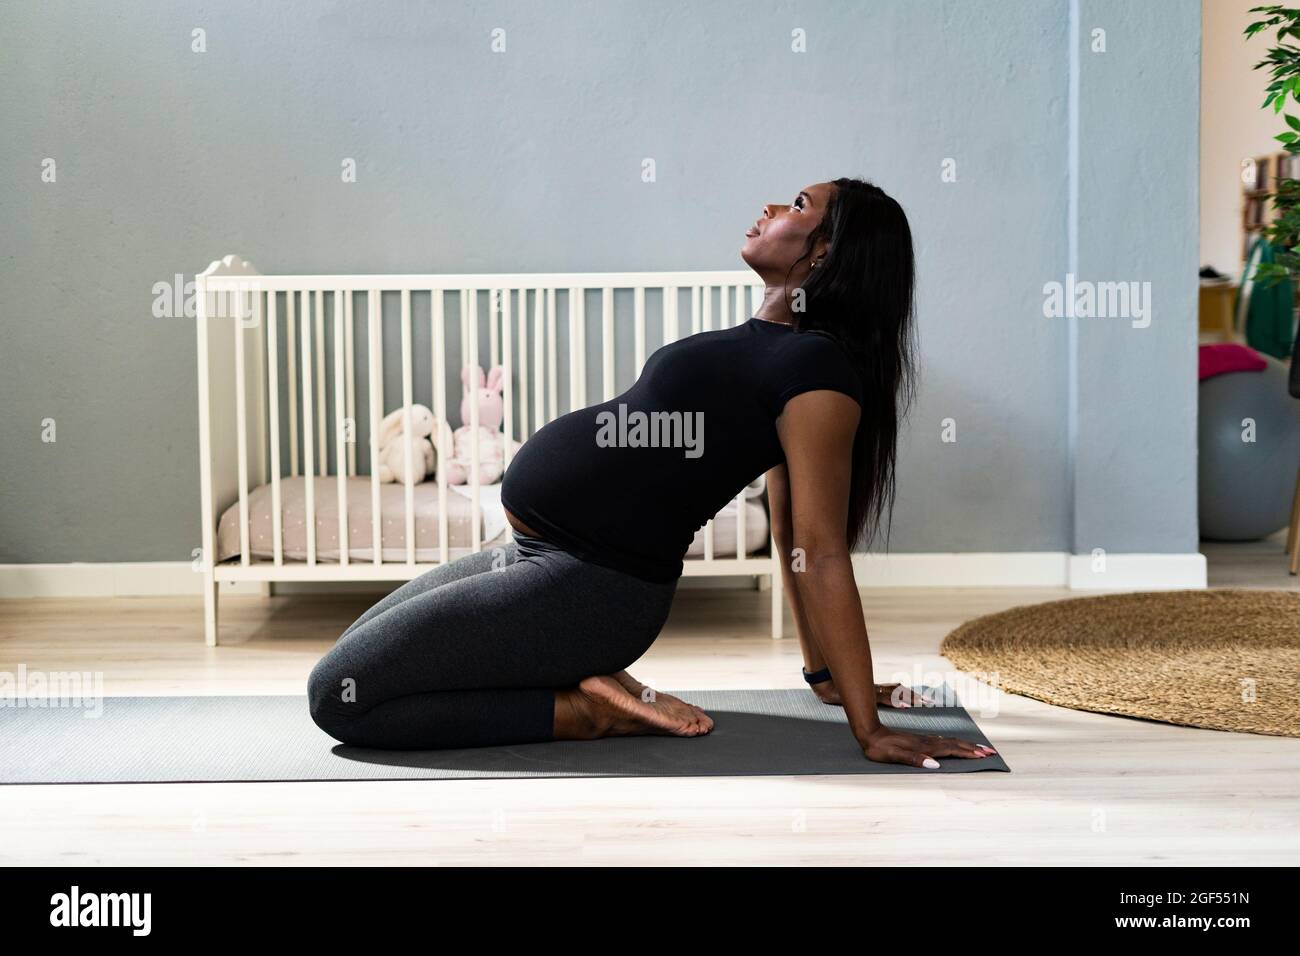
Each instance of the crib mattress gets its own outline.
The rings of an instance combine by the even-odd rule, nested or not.
[[[370,477],[347,478],[348,528],[348,553],[350,561],[373,561],[373,539]],[[283,554],[285,561],[305,561],[307,557],[306,528],[305,479],[300,476],[280,480],[283,533]],[[406,558],[405,485],[398,483],[380,484],[381,561],[405,562]],[[416,562],[436,562],[440,559],[438,483],[427,481],[414,485]],[[314,479],[317,561],[338,562],[340,553],[336,477]],[[248,497],[249,519],[249,542],[251,558],[273,559],[272,485],[266,484],[251,490]],[[448,544],[450,549],[472,548],[472,502],[448,487],[446,497],[448,516]],[[220,517],[217,540],[218,562],[240,557],[239,506],[235,501]],[[508,529],[483,544],[489,546],[511,540]]]
[[[305,479],[301,476],[280,479],[284,561],[307,560]],[[370,477],[347,478],[348,528],[349,561],[373,561]],[[440,561],[438,482],[426,481],[413,486],[415,517],[415,560],[421,564]],[[402,562],[406,561],[405,485],[398,483],[380,484],[381,561]],[[337,480],[334,476],[314,479],[317,562],[339,562]],[[248,495],[250,560],[273,559],[272,487],[267,483],[251,489]],[[461,554],[472,547],[473,503],[466,497],[447,488],[448,549]],[[224,511],[217,526],[217,563],[241,557],[238,501]],[[750,498],[745,501],[747,555],[765,552],[768,541],[768,514],[760,498]],[[713,543],[714,558],[736,556],[736,503],[724,507],[714,520]],[[699,530],[686,556],[687,560],[704,556],[704,529]],[[480,500],[479,531],[482,540],[486,527],[500,525],[500,521],[484,522],[484,511],[493,504],[487,496]],[[513,540],[509,526],[481,545],[489,548]]]

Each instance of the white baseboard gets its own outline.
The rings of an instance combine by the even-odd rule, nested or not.
[[[1060,552],[992,552],[988,553],[855,553],[852,557],[856,579],[863,588],[894,587],[1065,587],[1067,580],[1067,555]]]
[[[1091,555],[1070,555],[1063,552],[996,552],[992,553],[860,553],[852,555],[855,574],[860,587],[1054,587],[1081,590],[1148,590],[1205,588],[1207,583],[1206,559],[1202,554],[1107,554],[1102,560]],[[201,595],[202,575],[194,571],[189,561],[0,565],[0,598],[43,597],[111,597]],[[277,583],[277,593],[306,593],[321,588],[337,594],[345,582],[317,583]],[[263,592],[259,582],[222,583],[222,595],[257,595]],[[747,578],[682,581],[682,586],[705,586],[709,583],[747,587]],[[382,583],[359,586],[359,590],[382,590]]]
[[[200,594],[203,577],[184,561],[134,561],[87,563],[78,561],[64,564],[0,564],[0,597],[151,597],[163,594]]]
[[[1128,590],[1204,589],[1207,585],[1207,563],[1201,553],[1074,555],[1063,552],[996,552],[988,553],[921,553],[853,554],[855,574],[860,587],[1052,587],[1076,590]]]
[[[193,570],[190,561],[170,562],[135,562],[20,564],[0,565],[0,598],[41,597],[124,597],[201,595],[203,575]],[[261,589],[255,582],[222,586],[222,594],[261,594]]]
[[[1199,553],[1187,554],[1134,554],[1072,555],[1069,559],[1068,587],[1077,590],[1124,590],[1204,589],[1207,585],[1207,562],[1205,556]]]

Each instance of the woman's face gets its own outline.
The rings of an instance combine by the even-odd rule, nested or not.
[[[822,221],[836,188],[830,183],[818,183],[804,187],[788,204],[765,204],[761,217],[745,232],[746,240],[741,252],[742,259],[763,278],[783,282],[789,271],[791,283],[798,285],[807,275],[813,261],[826,253],[825,239],[818,240],[811,256],[806,257],[792,273],[789,269],[804,253],[808,237]]]

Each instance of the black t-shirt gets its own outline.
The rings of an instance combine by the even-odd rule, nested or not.
[[[506,471],[501,490],[504,507],[544,537],[584,559],[654,581],[673,581],[682,574],[684,556],[698,530],[751,481],[785,460],[774,423],[788,400],[803,392],[825,388],[846,393],[862,404],[861,384],[847,352],[832,336],[816,332],[799,332],[787,325],[752,317],[740,326],[698,333],[661,347],[649,357],[639,379],[617,398],[556,417],[523,443]]]

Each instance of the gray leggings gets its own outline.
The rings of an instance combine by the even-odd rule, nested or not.
[[[385,597],[353,623],[314,668],[308,680],[310,715],[321,729],[344,744],[384,749],[441,749],[553,740],[554,691],[571,687],[588,676],[611,674],[630,667],[652,645],[668,615],[677,584],[652,582],[581,559],[548,542],[515,532],[513,543],[468,555],[426,572]]]

